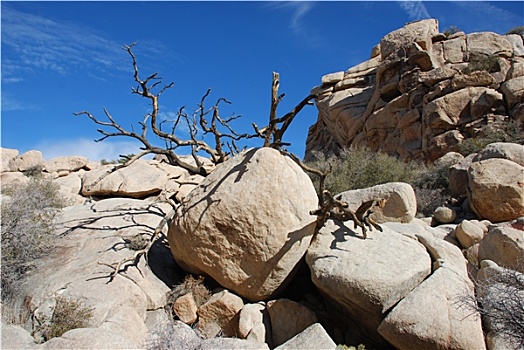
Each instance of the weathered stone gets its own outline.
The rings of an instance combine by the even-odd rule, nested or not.
[[[488,145],[476,155],[472,160],[476,162],[493,158],[497,158],[506,159],[511,161],[524,167],[524,145],[513,143],[496,142]]]
[[[488,56],[493,55],[497,55],[507,57],[513,57],[513,47],[506,37],[490,32],[479,32],[477,33],[471,33],[466,36],[466,42],[467,48],[469,55],[476,54],[480,54]]]
[[[445,61],[451,63],[459,63],[464,61],[464,57],[466,49],[466,39],[465,35],[461,35],[454,38],[449,39],[442,42],[443,48],[443,53]]]
[[[197,312],[198,308],[195,301],[192,293],[188,293],[178,298],[173,304],[173,311],[181,321],[187,324],[192,324],[196,322],[198,318]]]
[[[484,340],[481,324],[480,316],[472,311],[457,304],[457,291],[470,297],[474,298],[472,284],[446,266],[450,263],[444,260],[439,260],[436,270],[394,307],[378,328],[378,332],[391,344],[399,349],[485,349]],[[436,313],[431,313],[427,310],[440,310]]]
[[[197,312],[199,321],[197,327],[198,330],[201,336],[206,339],[216,337],[221,331],[226,336],[235,336],[238,332],[238,314],[244,305],[242,299],[226,290],[220,292],[213,295],[206,303],[199,307]]]
[[[432,37],[438,33],[438,21],[433,19],[428,19],[410,23],[403,27],[386,35],[380,42],[381,56],[382,60],[383,60],[402,46],[413,43],[417,43],[421,48],[430,52],[432,51]]]
[[[81,190],[82,186],[82,180],[78,174],[76,173],[71,173],[66,176],[55,179],[54,182],[60,185],[61,189],[66,192],[69,192],[75,194],[79,194]]]
[[[434,219],[439,223],[441,224],[445,224],[454,222],[457,216],[456,211],[452,208],[444,206],[439,206],[441,207],[436,208],[433,214]]]
[[[348,203],[349,209],[356,211],[362,203],[370,200],[379,199],[387,199],[384,208],[375,208],[373,215],[377,222],[409,222],[416,216],[416,197],[413,189],[408,183],[385,183],[387,184],[377,185],[369,188],[346,191],[340,194],[342,200]]]
[[[522,36],[518,34],[511,34],[509,35],[505,35],[505,38],[511,43],[513,50],[514,54],[517,56],[524,56],[524,45]]]
[[[18,150],[14,149],[4,148],[0,148],[0,172],[13,171],[19,171],[14,169],[12,171],[9,165],[9,164],[12,160],[18,156],[19,152]]]
[[[330,337],[324,328],[318,323],[314,323],[303,331],[281,345],[276,347],[275,350],[283,350],[306,349],[336,349],[336,344]]]
[[[130,165],[112,172],[113,165],[102,166],[94,170],[88,172],[84,175],[82,193],[85,196],[107,196],[111,195],[136,198],[144,198],[151,195],[160,193],[163,190],[168,178],[165,172],[149,164],[143,160],[138,160]]]
[[[62,157],[59,157],[48,160],[44,162],[44,169],[49,173],[65,171],[72,172],[76,171],[82,168],[87,165],[89,161],[87,158],[79,156],[66,156]]]
[[[317,322],[317,318],[314,312],[299,303],[286,299],[271,300],[267,304],[267,310],[268,310],[271,322],[272,336],[272,342],[273,346],[279,346],[303,331],[313,324]]]
[[[40,309],[49,298],[54,298],[59,295],[75,301],[82,301],[86,307],[93,307],[93,316],[89,323],[89,328],[77,329],[68,332],[61,337],[52,339],[40,347],[45,348],[68,349],[89,348],[140,348],[147,334],[147,329],[144,323],[146,310],[161,309],[165,304],[165,295],[170,289],[166,284],[170,286],[177,282],[177,276],[180,272],[173,260],[168,249],[158,244],[153,245],[148,255],[148,264],[142,258],[137,267],[131,265],[126,268],[126,276],[134,281],[118,275],[108,284],[112,268],[102,266],[97,262],[113,263],[133,255],[134,251],[124,244],[123,238],[130,239],[150,228],[156,227],[162,218],[160,212],[168,212],[169,205],[159,204],[151,208],[148,202],[129,199],[106,199],[92,204],[65,208],[56,219],[59,248],[49,251],[45,258],[36,262],[38,272],[27,276],[22,287],[23,293],[19,294],[20,302],[27,300],[26,306],[30,312]],[[165,283],[156,276],[155,272],[161,275]]]
[[[17,171],[18,172],[2,172],[0,175],[1,184],[3,189],[14,186],[14,187],[26,184],[30,181],[30,179],[22,173]]]
[[[501,85],[501,90],[504,95],[506,103],[507,103],[509,108],[511,109],[519,103],[524,102],[524,76],[521,76],[507,81]]]
[[[481,241],[481,240],[487,232],[487,228],[483,224],[476,220],[464,220],[458,225],[455,231],[456,236],[461,245],[465,248],[468,248],[476,244]]]
[[[254,304],[246,304],[240,312],[239,317],[239,327],[238,325],[239,333],[238,335],[240,338],[253,340],[264,343],[265,342],[271,341],[270,327],[266,327],[264,320],[264,314],[266,311],[266,307],[261,303]]]
[[[484,160],[472,163],[468,171],[469,182],[468,189],[468,196],[471,208],[480,218],[484,218],[494,222],[499,222],[512,220],[524,215],[524,167],[506,159],[494,158]]]
[[[493,261],[499,265],[524,273],[524,266],[521,261],[524,261],[524,231],[509,227],[500,226],[491,229],[483,238],[480,242],[478,255],[479,261],[485,260],[489,260]]]
[[[190,272],[206,272],[224,287],[252,301],[257,301],[269,298],[288,278],[308,247],[315,229],[315,217],[308,212],[317,208],[318,200],[314,187],[309,178],[295,162],[270,147],[250,150],[220,165],[195,189],[191,192],[179,209],[179,214],[171,225],[168,237],[175,260]]]
[[[14,158],[9,161],[8,166],[11,171],[24,171],[31,170],[35,168],[43,168],[44,162],[43,157],[41,152],[36,150],[31,150]]]
[[[462,160],[457,163],[450,166],[449,171],[449,186],[450,196],[453,198],[458,198],[467,194],[468,176],[468,170],[470,165],[471,165],[476,154],[471,154],[466,157]]]
[[[2,349],[27,349],[34,348],[36,344],[34,339],[28,331],[18,325],[6,324],[2,322],[1,327],[1,342],[0,344]]]
[[[344,72],[342,71],[340,72],[338,72],[325,75],[322,78],[322,84],[334,84],[344,79]]]
[[[382,225],[383,233],[376,230],[368,233],[368,239],[363,239],[353,230],[351,221],[346,225],[328,220],[326,224],[320,231],[307,253],[306,260],[310,268],[313,282],[320,291],[343,308],[345,313],[373,337],[381,337],[375,332],[387,311],[392,307],[429,275],[431,271],[431,260],[425,248],[416,240],[391,230],[387,225]]]

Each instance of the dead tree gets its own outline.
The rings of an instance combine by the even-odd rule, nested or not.
[[[236,133],[229,124],[240,116],[234,116],[226,119],[220,118],[219,107],[220,103],[231,103],[222,97],[210,108],[205,108],[205,101],[210,93],[210,89],[205,93],[193,114],[188,114],[184,106],[180,108],[175,119],[171,121],[165,120],[159,120],[159,98],[167,90],[173,87],[174,83],[164,84],[156,72],[142,79],[139,74],[139,69],[136,57],[132,50],[136,43],[126,45],[122,48],[131,56],[135,81],[138,85],[132,88],[132,92],[149,100],[151,104],[151,111],[147,113],[139,124],[141,128],[141,133],[136,133],[133,126],[130,131],[123,128],[104,107],[103,111],[108,121],[98,119],[88,111],[74,113],[75,117],[83,114],[102,127],[98,131],[103,136],[95,142],[102,141],[110,137],[123,136],[134,138],[142,144],[141,152],[129,158],[125,163],[115,167],[113,171],[129,165],[138,159],[148,154],[164,155],[170,164],[180,166],[192,173],[206,176],[207,172],[197,154],[202,151],[206,153],[214,164],[219,164],[228,159],[237,148],[234,142],[256,136],[254,135]],[[185,161],[174,152],[183,147],[189,147],[195,163],[194,165]],[[181,123],[185,123],[189,129],[190,139],[182,139],[177,136],[176,132]],[[157,138],[164,142],[164,147],[155,146],[147,139],[149,128]],[[209,134],[213,135],[215,146],[212,147],[204,141],[196,138],[200,132],[202,137]],[[164,131],[162,127],[166,124],[170,124],[169,131]],[[228,141],[229,151],[225,150],[226,143],[224,139]]]
[[[277,118],[277,109],[279,104],[285,95],[284,93],[279,95],[278,91],[280,83],[280,74],[273,71],[271,104],[269,116],[269,124],[261,129],[254,123],[252,125],[255,131],[256,135],[264,139],[264,147],[270,147],[280,149],[284,146],[289,146],[290,144],[282,141],[284,134],[295,117],[306,105],[310,105],[315,96],[310,94],[289,112],[280,118]]]

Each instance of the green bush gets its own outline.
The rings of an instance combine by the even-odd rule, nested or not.
[[[55,300],[57,301],[51,320],[47,323],[39,330],[45,341],[56,337],[60,337],[69,330],[88,327],[90,319],[93,317],[93,308],[89,308],[83,305],[83,303],[63,297],[59,297]]]
[[[524,36],[524,26],[518,26],[509,30],[505,35],[516,34],[523,36]]]
[[[332,167],[332,173],[327,176],[324,187],[334,194],[354,189],[365,188],[380,184],[391,182],[402,182],[409,183],[414,189],[417,200],[417,211],[427,216],[431,215],[436,208],[444,204],[449,195],[449,189],[448,164],[434,165],[427,166],[417,161],[406,163],[392,156],[367,150],[347,150],[342,152],[341,157],[332,156],[328,158],[315,153],[317,160],[307,163],[308,166],[324,171]],[[318,189],[318,176],[310,174],[316,188]]]
[[[30,179],[27,184],[4,189],[4,194],[8,194],[11,198],[2,203],[1,220],[1,236],[2,254],[1,261],[2,265],[1,274],[1,295],[4,302],[12,300],[19,295],[19,282],[24,275],[34,267],[34,261],[50,251],[51,244],[51,236],[53,232],[53,220],[58,210],[66,204],[58,195],[58,185],[49,180],[36,177]]]
[[[352,149],[342,151],[340,157],[332,156],[327,158],[319,154],[315,154],[317,160],[307,163],[308,166],[324,171],[328,169],[331,164],[332,172],[326,177],[325,188],[334,194],[350,190],[370,187],[376,185],[391,182],[411,182],[415,172],[415,168],[410,164],[405,163],[395,157],[379,152],[375,152],[367,150]],[[310,175],[317,189],[319,180],[316,175]]]
[[[471,58],[469,63],[467,67],[463,69],[463,73],[468,74],[478,71],[486,71],[491,73],[495,72],[500,71],[499,58],[495,55],[486,55],[478,54],[480,55],[475,55]]]
[[[524,144],[524,131],[523,124],[520,122],[515,120],[511,120],[503,123],[500,127],[485,126],[478,132],[477,136],[465,139],[459,146],[459,151],[462,155],[466,156],[470,154],[479,152],[491,143],[500,142],[509,142],[513,143]]]
[[[453,34],[457,33],[461,31],[457,26],[449,26],[444,30],[443,34],[447,37],[451,36]]]

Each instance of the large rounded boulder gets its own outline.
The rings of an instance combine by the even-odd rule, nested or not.
[[[171,250],[176,261],[189,272],[207,274],[226,288],[252,301],[267,299],[288,282],[297,264],[307,250],[315,230],[316,218],[308,213],[318,207],[318,201],[314,186],[305,172],[291,159],[270,148],[260,148],[247,151],[220,165],[197,187],[191,192],[179,208],[176,218],[172,222],[168,235]]]

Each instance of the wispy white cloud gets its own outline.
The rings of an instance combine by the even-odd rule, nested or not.
[[[36,149],[42,152],[44,159],[49,159],[62,156],[83,156],[88,158],[91,160],[102,160],[100,159],[112,160],[120,158],[120,155],[127,154],[135,154],[140,152],[139,148],[141,144],[137,141],[130,140],[122,141],[116,141],[106,140],[99,142],[85,138],[78,138],[80,139],[58,140],[46,140],[37,145]]]
[[[499,7],[495,3],[489,3],[485,1],[453,1],[452,3],[460,8],[458,12],[462,13],[461,19],[463,19],[463,21],[457,25],[462,28],[462,26],[466,25],[470,28],[469,32],[474,31],[485,31],[488,24],[492,29],[490,30],[503,34],[513,27],[522,25],[522,18],[515,14]]]
[[[416,20],[426,19],[431,17],[428,11],[422,1],[398,1],[400,7],[404,10],[411,20],[415,21]]]
[[[69,23],[63,23],[13,9],[5,4],[2,8],[2,53],[3,57],[2,68],[2,81],[6,83],[16,81],[29,71],[36,72],[40,70],[48,70],[60,74],[72,73],[77,69],[89,69],[95,67],[99,70],[108,71],[121,69],[121,63],[125,56],[125,52],[120,49],[121,45],[102,33],[98,33],[93,29]]]
[[[280,9],[284,10],[290,14],[289,27],[295,34],[299,35],[303,35],[308,34],[308,30],[304,19],[307,14],[314,6],[314,2],[304,1],[287,1],[283,2],[270,2],[268,6],[274,9]]]

